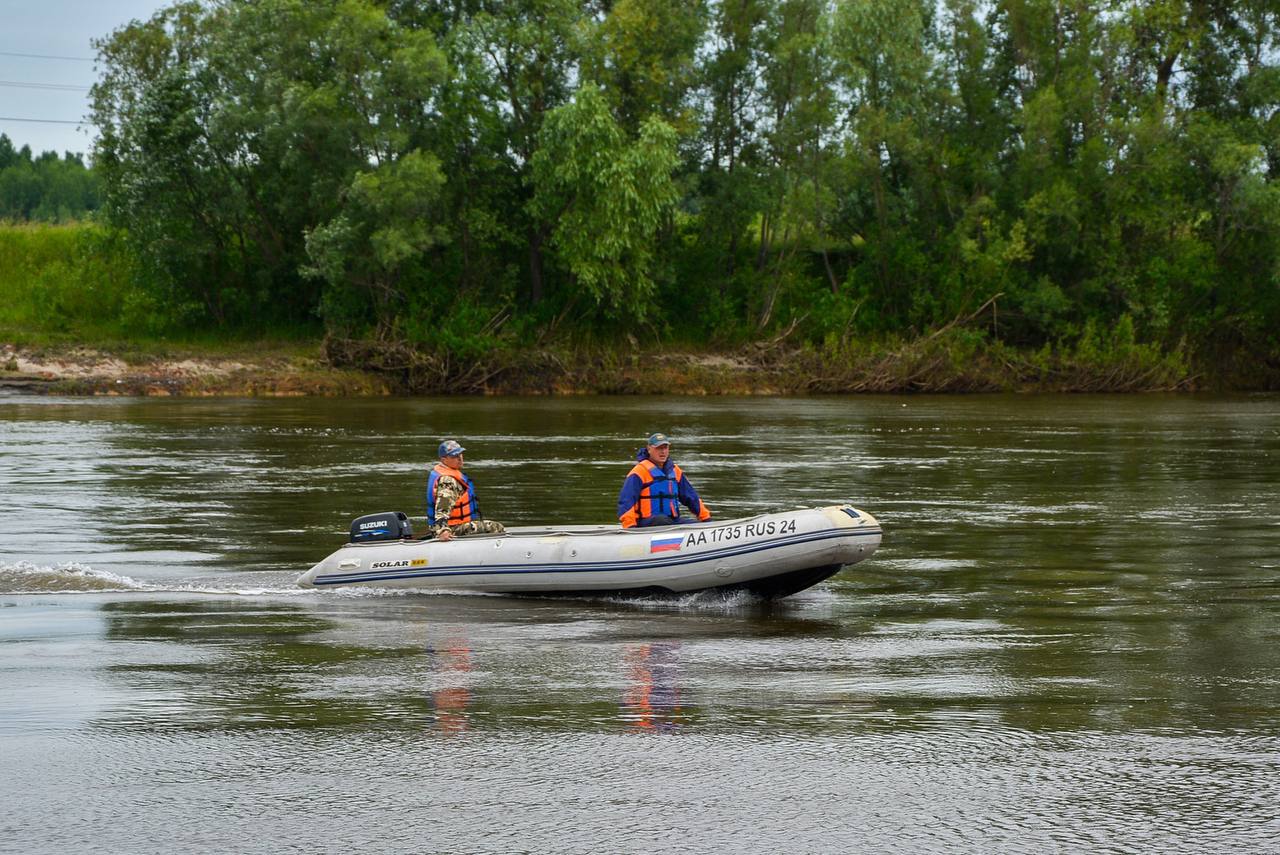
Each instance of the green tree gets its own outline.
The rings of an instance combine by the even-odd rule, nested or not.
[[[16,164],[19,160],[18,153],[7,134],[0,133],[0,170],[6,169],[12,165]]]
[[[528,301],[536,306],[548,295],[547,244],[557,226],[553,210],[527,204],[533,194],[531,168],[541,140],[541,128],[549,112],[568,101],[580,69],[583,34],[589,30],[586,10],[572,0],[481,0],[473,13],[463,4],[446,42],[451,60],[460,71],[467,103],[456,104],[482,134],[482,147],[471,162],[490,158],[502,175],[501,185],[511,193],[490,216],[497,222],[505,222],[505,235],[519,235],[525,262]],[[480,227],[493,231],[487,217],[479,216]]]
[[[89,217],[99,205],[96,176],[85,166],[82,156],[68,152],[60,159],[54,151],[46,151],[33,159],[29,147],[25,146],[20,150],[15,149],[8,136],[0,133],[0,220],[62,222]]]
[[[911,232],[913,200],[910,190],[924,150],[922,118],[931,103],[930,75],[934,56],[932,33],[933,4],[924,2],[899,3],[888,0],[847,0],[836,7],[832,24],[832,49],[837,85],[847,95],[843,117],[846,181],[852,192],[845,205],[847,231],[865,239],[866,253],[863,299],[876,305],[882,318],[928,320],[912,316],[912,309],[923,288],[923,257],[918,237]]]
[[[207,6],[180,2],[144,23],[130,24],[98,45],[106,73],[93,92],[93,115],[101,131],[96,156],[107,188],[106,209],[111,221],[123,227],[166,301],[179,313],[197,312],[225,323],[264,317],[298,321],[314,317],[323,280],[304,278],[307,232],[340,216],[358,176],[394,162],[411,151],[415,128],[428,121],[433,88],[444,75],[444,64],[429,33],[401,28],[378,6],[364,0],[267,0]],[[333,271],[332,259],[326,256],[324,270]]]
[[[795,247],[811,242],[821,258],[831,293],[838,293],[839,285],[828,254],[828,232],[833,206],[834,176],[829,165],[829,147],[834,137],[836,108],[834,69],[830,54],[829,21],[823,16],[823,4],[812,0],[785,0],[775,8],[770,29],[772,37],[765,45],[773,60],[763,73],[766,126],[766,157],[771,169],[772,204],[762,217],[760,267],[767,256],[771,237],[782,226],[785,242]],[[769,321],[773,300],[767,298],[759,325],[763,326]],[[776,283],[782,262],[780,254],[773,277]]]
[[[550,240],[560,263],[569,271],[578,286],[595,301],[619,315],[643,318],[649,313],[654,286],[650,273],[654,234],[677,197],[672,174],[678,162],[675,130],[653,115],[642,124],[638,137],[630,140],[609,110],[599,88],[588,86],[579,90],[572,101],[548,113],[532,163],[535,193],[529,205],[538,220],[555,223]]]
[[[761,97],[758,84],[764,52],[768,6],[758,0],[738,2],[718,2],[711,6],[711,22],[700,68],[702,118],[696,146],[692,148],[687,169],[695,177],[687,204],[699,212],[696,249],[711,261],[695,268],[699,275],[716,279],[721,297],[738,269],[740,252],[748,231],[767,201],[763,177],[763,148],[758,129]]]
[[[448,233],[440,219],[438,203],[444,179],[434,155],[415,149],[392,161],[356,175],[344,196],[343,211],[335,218],[314,228],[307,236],[307,252],[313,263],[308,272],[322,277],[331,285],[322,312],[332,327],[343,327],[366,319],[362,310],[351,311],[352,297],[357,308],[372,302],[376,324],[384,336],[407,307],[406,277],[413,273],[423,274],[420,263],[425,252],[448,240]]]
[[[637,133],[642,123],[653,114],[675,127],[693,130],[687,104],[696,73],[695,52],[704,30],[705,10],[700,0],[617,0],[608,6],[608,11],[601,22],[589,31],[583,66],[583,78],[595,81],[610,104],[621,127],[629,133]]]

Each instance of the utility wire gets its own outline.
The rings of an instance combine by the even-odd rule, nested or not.
[[[8,121],[17,122],[55,124],[61,124],[91,126],[95,126],[93,122],[83,121],[27,118],[0,116],[0,122]]]
[[[27,82],[0,80],[0,86],[37,89],[42,90],[73,91],[89,91],[90,87],[67,84],[62,84],[38,82]]]
[[[33,54],[4,51],[0,51],[0,56],[56,60],[86,62],[95,62],[94,58],[53,55]]]

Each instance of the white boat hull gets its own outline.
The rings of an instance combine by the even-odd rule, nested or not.
[[[346,586],[448,590],[512,594],[601,594],[610,593],[679,594],[714,589],[742,589],[773,598],[796,592],[872,555],[881,542],[881,527],[873,516],[846,505],[762,515],[750,518],[639,529],[608,526],[512,527],[503,535],[458,537],[448,542],[406,540],[346,544],[305,573],[297,582],[304,587],[324,588]]]

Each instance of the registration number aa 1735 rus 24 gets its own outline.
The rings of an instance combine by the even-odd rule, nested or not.
[[[706,531],[691,532],[684,543],[685,547],[710,543],[712,544],[750,537],[792,533],[796,530],[796,523],[794,519],[780,521],[776,520],[742,525],[727,526]]]

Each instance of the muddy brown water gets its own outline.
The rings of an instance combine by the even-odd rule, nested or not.
[[[11,397],[0,397],[0,850],[20,852],[689,852],[1277,852],[1280,755],[1280,397],[866,397],[795,399],[154,400]],[[384,509],[420,515],[425,472],[441,437],[461,439],[487,515],[514,524],[607,522],[639,438],[656,429],[672,435],[674,453],[719,519],[845,500],[878,516],[885,542],[874,558],[782,603],[693,596],[672,601],[573,600],[296,590],[293,578],[340,543],[351,517]]]

